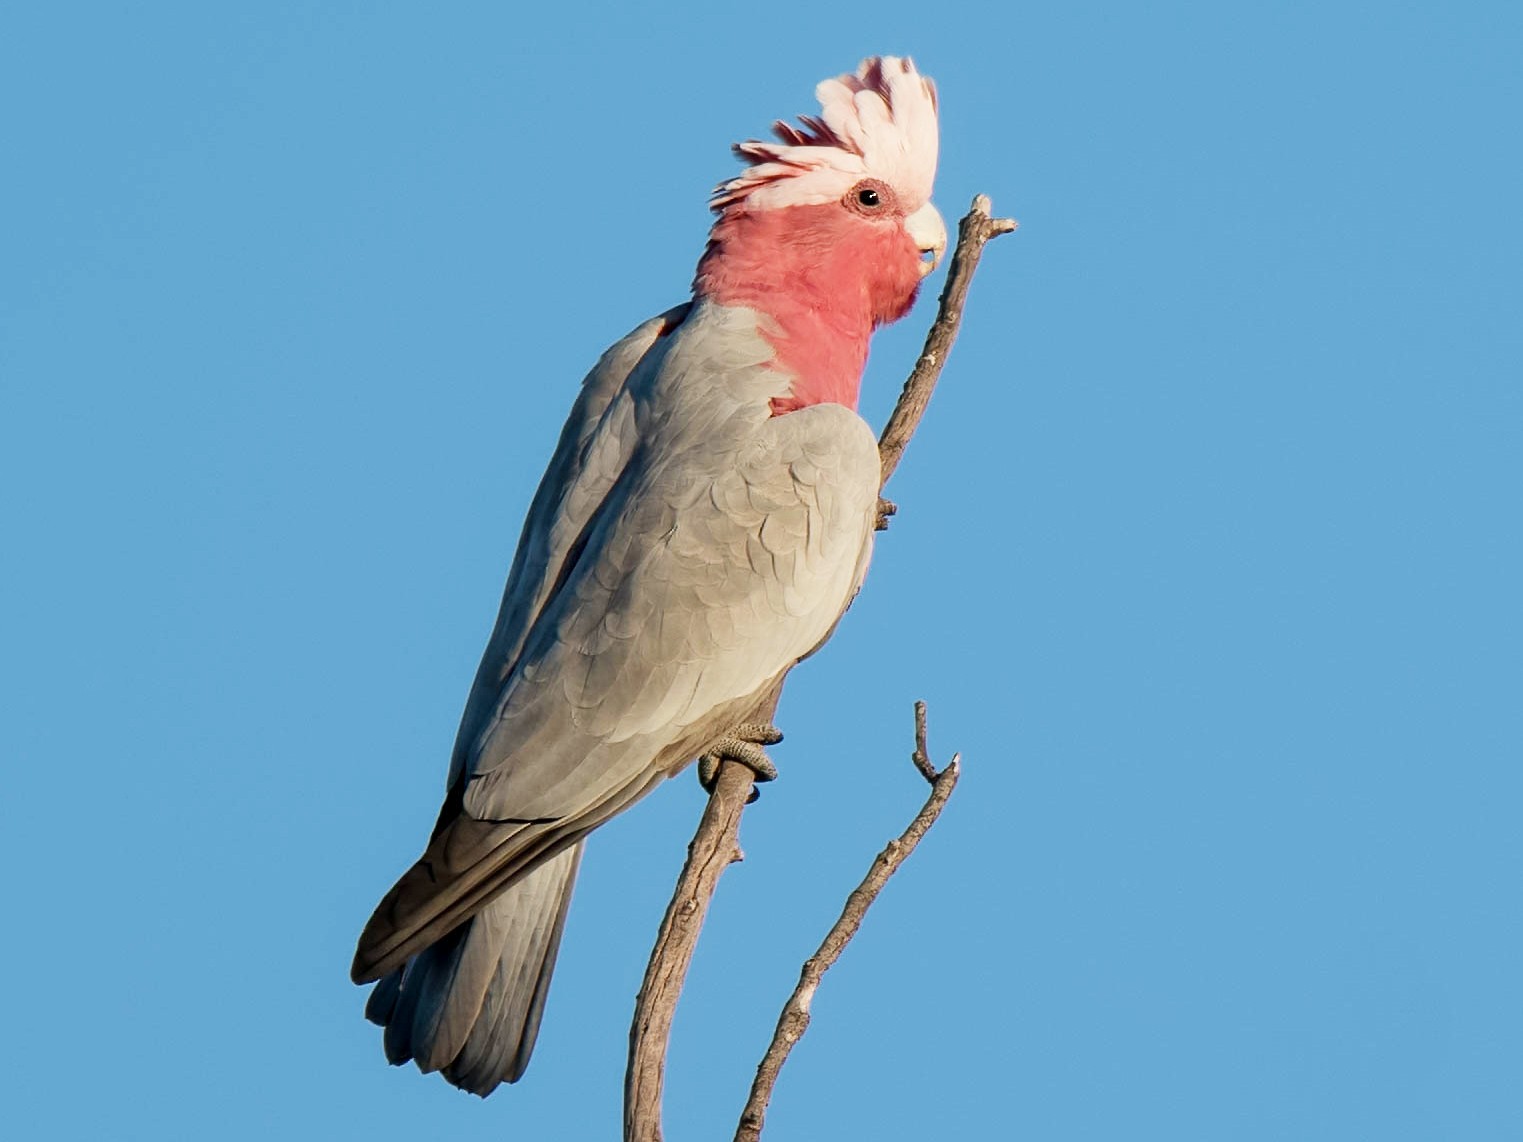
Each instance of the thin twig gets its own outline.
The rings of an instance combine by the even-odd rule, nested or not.
[[[938,775],[929,758],[927,742],[927,707],[925,702],[917,700],[914,705],[915,725],[915,748],[912,754],[912,762],[929,783],[934,784]]]
[[[657,938],[637,1002],[630,1035],[630,1049],[625,1088],[624,1142],[659,1142],[661,1138],[661,1101],[665,1060],[675,1006],[720,874],[739,850],[737,840],[740,817],[753,788],[753,772],[737,762],[724,761]],[[926,408],[957,332],[972,276],[987,240],[1017,228],[1012,220],[991,218],[989,198],[979,194],[961,223],[937,315],[920,356],[880,437],[881,488],[895,469]],[[781,687],[780,680],[749,721],[772,721]],[[951,773],[950,784],[955,784],[956,760],[936,781]],[[891,504],[881,514],[892,514]]]
[[[947,279],[939,300],[938,315],[927,336],[924,347],[880,436],[879,444],[882,472],[880,486],[886,485],[896,468],[929,403],[933,391],[958,332],[968,292],[985,244],[994,237],[1014,231],[1018,225],[1014,220],[992,218],[990,198],[980,194],[973,198],[969,212],[960,220],[958,241],[948,268]]]
[[[858,930],[867,911],[895,871],[908,858],[926,832],[934,825],[957,783],[961,764],[956,754],[940,774],[928,763],[920,765],[925,749],[925,703],[916,702],[916,766],[931,782],[931,791],[923,807],[905,831],[877,856],[863,881],[849,896],[841,914],[816,951],[803,965],[798,984],[783,1007],[773,1037],[759,1066],[735,1135],[735,1142],[758,1142],[765,1122],[766,1111],[783,1064],[810,1024],[812,999],[826,971],[835,963]]]

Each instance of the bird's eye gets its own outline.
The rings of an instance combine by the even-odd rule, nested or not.
[[[897,209],[897,200],[892,188],[878,179],[868,178],[857,182],[841,199],[842,206],[864,217],[893,214]]]

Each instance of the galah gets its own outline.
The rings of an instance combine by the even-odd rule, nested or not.
[[[383,898],[360,937],[351,974],[357,983],[377,981],[366,1016],[384,1027],[385,1054],[482,1096],[521,1076],[532,1052],[586,835],[697,759],[709,780],[721,758],[744,762],[763,779],[776,773],[762,748],[781,738],[773,727],[748,720],[789,669],[826,639],[863,580],[872,543],[881,471],[873,432],[855,410],[871,331],[904,315],[946,246],[946,228],[930,201],[938,143],[935,88],[907,59],[883,56],[817,86],[820,113],[773,126],[777,142],[747,141],[733,148],[746,167],[713,193],[714,220],[688,301],[642,324],[608,350],[585,379],[524,524],[493,633],[470,692],[452,755],[444,803],[424,854]]]

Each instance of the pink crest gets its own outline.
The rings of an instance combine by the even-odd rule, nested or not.
[[[835,201],[862,179],[875,177],[893,188],[908,212],[929,201],[937,163],[938,141],[936,89],[930,79],[917,74],[911,59],[886,56],[866,59],[854,73],[823,81],[816,90],[822,113],[802,116],[797,127],[778,120],[772,130],[781,142],[745,141],[732,148],[749,169],[717,187],[710,205],[717,214],[740,202],[755,210]]]

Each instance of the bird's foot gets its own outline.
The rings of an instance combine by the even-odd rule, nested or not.
[[[889,519],[897,513],[897,505],[888,499],[879,497],[877,507],[877,512],[874,527],[874,531],[882,531],[888,529]]]
[[[748,723],[737,726],[728,734],[716,740],[698,760],[698,774],[701,786],[712,794],[722,761],[731,760],[742,764],[753,771],[757,783],[777,779],[779,771],[761,747],[765,745],[773,745],[783,740],[783,734],[776,727],[766,723]],[[753,789],[747,802],[756,801],[760,791]]]

